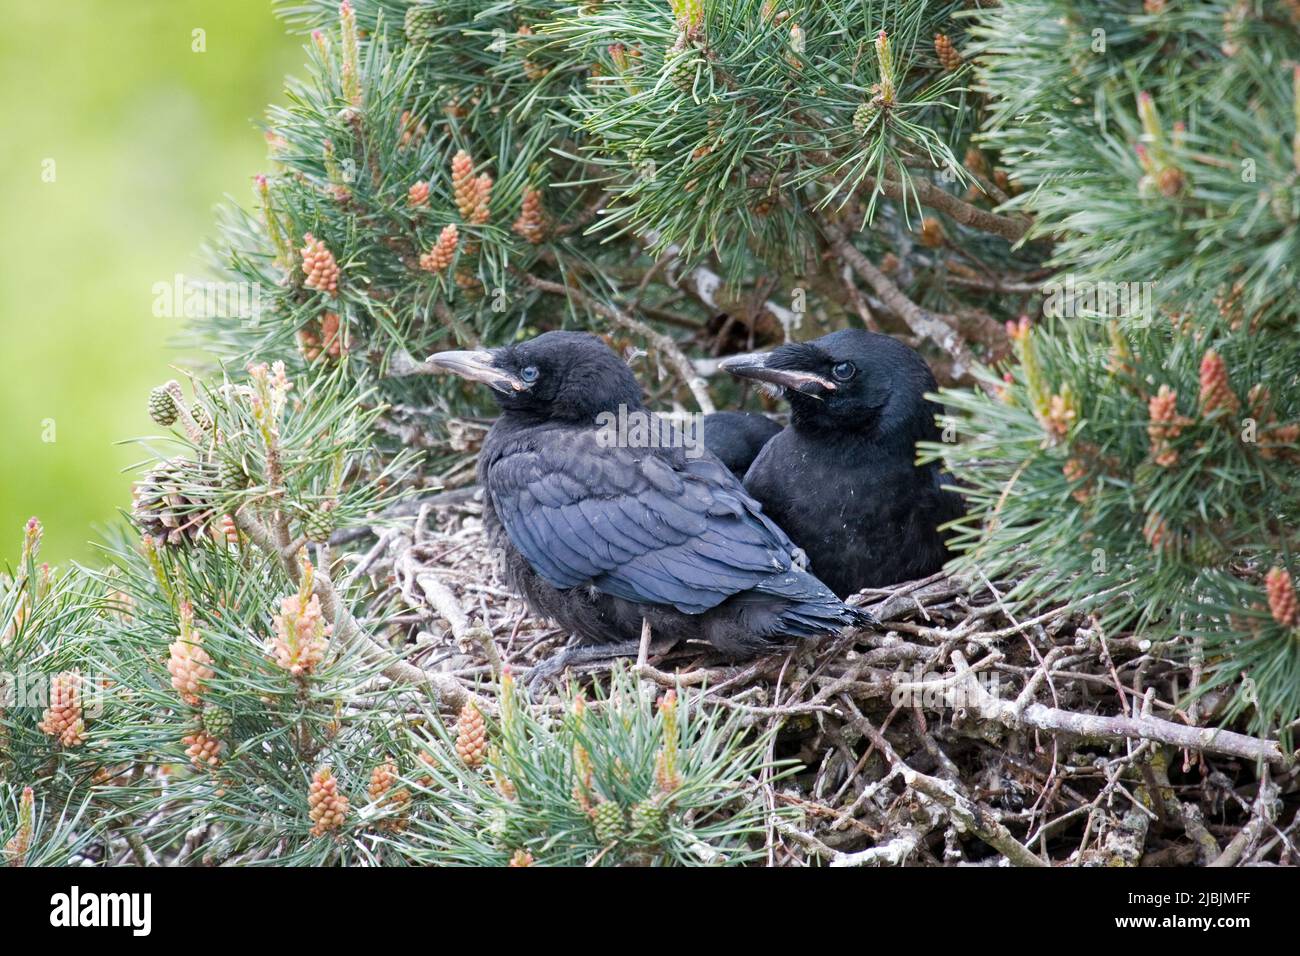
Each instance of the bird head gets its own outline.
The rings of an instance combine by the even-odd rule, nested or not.
[[[928,366],[915,350],[889,336],[851,328],[833,333],[811,342],[786,344],[766,353],[737,356],[722,361],[721,368],[738,377],[755,380],[778,391],[791,405],[792,423],[797,429],[869,434],[876,438],[896,437],[909,441],[934,437],[937,406],[924,397],[938,386]]]
[[[436,353],[427,360],[434,367],[489,386],[502,409],[547,419],[589,423],[602,412],[616,412],[621,404],[631,409],[641,407],[641,388],[626,363],[595,335],[553,330],[527,341],[500,348]]]

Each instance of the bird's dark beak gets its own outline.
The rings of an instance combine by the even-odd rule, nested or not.
[[[495,366],[493,353],[487,350],[464,350],[462,351],[446,351],[433,354],[427,360],[434,368],[453,373],[469,380],[486,384],[495,389],[516,392],[526,391],[528,387],[524,382],[507,372]]]
[[[734,356],[721,362],[719,367],[733,375],[809,394],[816,390],[835,391],[837,386],[834,382],[808,371],[771,367],[772,353],[754,353],[756,354]]]

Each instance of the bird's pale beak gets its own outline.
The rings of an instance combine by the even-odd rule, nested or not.
[[[453,373],[469,380],[486,384],[495,389],[519,392],[527,390],[528,386],[524,382],[507,372],[495,366],[493,353],[486,350],[441,351],[428,357],[428,363],[437,369]]]
[[[776,368],[769,366],[773,353],[755,353],[753,354],[733,356],[722,361],[718,366],[733,375],[808,394],[816,389],[835,391],[837,386],[834,382],[811,372],[796,369]]]

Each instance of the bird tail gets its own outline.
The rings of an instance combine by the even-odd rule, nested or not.
[[[846,626],[863,627],[876,623],[874,617],[864,610],[846,605],[821,581],[809,573],[794,570],[773,576],[757,585],[756,590],[784,598],[789,602],[778,614],[785,633],[791,636],[810,637],[835,632]]]

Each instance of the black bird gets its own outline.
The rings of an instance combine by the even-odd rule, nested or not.
[[[781,425],[759,413],[732,411],[710,413],[703,418],[703,440],[705,447],[717,457],[733,474],[742,479],[755,458],[768,440],[782,430]]]
[[[625,363],[595,336],[581,333],[549,332],[527,342],[491,350],[443,352],[430,357],[431,365],[489,385],[503,412],[486,436],[477,465],[484,496],[484,525],[491,544],[504,550],[506,579],[538,614],[551,618],[586,645],[618,645],[585,658],[635,652],[644,619],[662,638],[704,640],[729,655],[747,655],[870,620],[869,615],[845,605],[820,581],[795,565],[795,547],[725,467],[704,448],[634,447],[611,440],[607,422],[620,411],[653,417],[642,407],[640,386]],[[583,656],[571,651],[553,671]]]
[[[729,373],[779,387],[792,407],[791,424],[765,445],[743,480],[747,490],[808,556],[811,571],[843,598],[865,587],[881,587],[935,573],[949,556],[945,534],[938,526],[964,514],[962,497],[942,487],[949,481],[936,464],[916,465],[916,442],[941,437],[935,418],[942,409],[924,396],[937,388],[932,372],[917,351],[887,336],[860,330],[843,330],[808,343],[790,343],[765,354],[732,357],[721,364]]]

